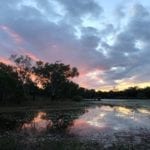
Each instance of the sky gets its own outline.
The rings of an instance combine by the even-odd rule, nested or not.
[[[80,73],[79,77],[72,80],[81,86],[90,89],[102,90],[123,89],[132,86],[137,86],[141,87],[150,86],[150,0],[0,0],[0,61],[7,63],[9,63],[9,57],[11,54],[28,55],[35,61],[40,60],[38,59],[51,63],[57,61],[61,61],[66,64],[69,64],[73,67],[77,67]]]

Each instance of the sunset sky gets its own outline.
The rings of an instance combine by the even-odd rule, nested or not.
[[[99,90],[122,89],[131,86],[138,86],[142,87],[146,86],[150,86],[150,0],[0,0],[0,61],[9,62],[8,58],[12,54],[19,54],[28,55],[35,60],[41,60],[50,62],[61,61],[66,64],[77,67],[80,73],[80,76],[73,80],[82,86],[90,89],[93,88]]]

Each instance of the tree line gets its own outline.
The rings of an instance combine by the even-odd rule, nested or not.
[[[101,98],[116,99],[150,99],[150,87],[141,88],[134,86],[136,87],[130,87],[124,90],[118,91],[112,91],[104,92],[98,91],[97,93]]]
[[[30,99],[34,101],[38,97],[48,97],[50,100],[71,99],[81,100],[81,96],[87,95],[89,96],[91,95],[96,91],[92,90],[86,90],[83,88],[79,87],[79,85],[75,83],[71,80],[73,78],[79,76],[79,73],[77,68],[76,67],[72,67],[61,62],[57,61],[54,63],[50,63],[41,61],[41,60],[37,61],[33,61],[29,56],[25,56],[11,55],[10,59],[15,64],[13,65],[8,65],[1,62],[0,63],[0,103],[20,103],[30,98]]]
[[[47,98],[52,101],[57,100],[74,100],[78,101],[84,98],[94,99],[99,98],[150,98],[150,89],[149,87],[142,89],[135,87],[127,89],[123,91],[111,91],[107,92],[97,91],[97,92],[93,89],[86,89],[73,82],[71,79],[80,75],[76,67],[72,67],[61,62],[57,61],[55,63],[51,63],[40,61],[33,61],[29,56],[25,56],[11,55],[10,59],[11,59],[14,65],[8,65],[0,62],[0,103],[8,104],[9,103],[15,103],[19,104],[24,101],[29,100],[36,101],[36,98],[39,97]]]

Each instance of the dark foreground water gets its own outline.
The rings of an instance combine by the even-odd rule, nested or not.
[[[75,109],[71,110],[45,110],[47,111],[40,110],[27,112],[1,113],[0,116],[0,150],[7,149],[21,149],[25,150],[36,149],[70,149],[74,150],[85,149],[109,149],[111,150],[115,149],[122,150],[126,149],[145,150],[150,150],[150,113],[149,109],[143,107],[139,108],[131,107],[101,105],[99,106],[94,106],[86,108]]]

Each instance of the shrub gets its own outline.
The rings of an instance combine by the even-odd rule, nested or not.
[[[78,102],[83,100],[83,97],[81,96],[77,95],[72,98],[73,101],[77,101]]]
[[[16,150],[17,149],[17,145],[15,139],[11,137],[4,137],[2,138],[1,136],[0,141],[0,150]]]

